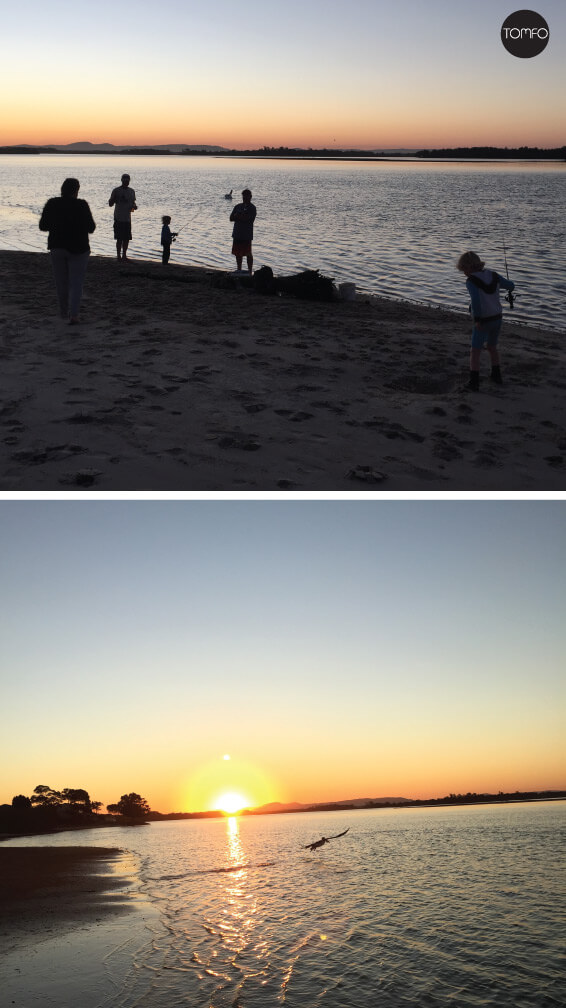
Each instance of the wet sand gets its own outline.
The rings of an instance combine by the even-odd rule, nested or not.
[[[2,1004],[54,1008],[98,1008],[102,1004],[121,1003],[122,992],[132,992],[141,979],[135,964],[143,961],[151,936],[159,927],[157,913],[138,891],[136,865],[131,855],[112,848],[66,847],[9,847],[0,844],[0,969],[2,976]]]
[[[99,922],[110,916],[131,912],[131,878],[116,873],[116,868],[128,866],[128,862],[122,851],[112,848],[68,847],[8,847],[0,844],[0,942],[4,953],[12,950],[24,939],[43,939],[80,926]]]
[[[490,384],[485,354],[480,393],[464,391],[468,370],[470,321],[466,315],[360,295],[353,301],[324,303],[258,295],[235,282],[226,290],[212,284],[223,273],[145,261],[122,263],[100,257],[90,258],[79,327],[70,327],[58,318],[48,254],[0,252],[0,352],[2,359],[0,422],[0,491],[104,492],[265,491],[289,493],[316,492],[513,491],[554,492],[566,489],[565,336],[516,325],[507,311],[501,341],[503,387]]]

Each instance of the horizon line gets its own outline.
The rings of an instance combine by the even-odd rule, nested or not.
[[[281,150],[298,151],[360,151],[371,153],[390,151],[446,150],[538,150],[545,151],[566,149],[566,144],[560,144],[541,146],[534,144],[499,145],[491,143],[479,143],[450,145],[441,145],[437,144],[412,146],[397,145],[389,147],[385,147],[378,144],[368,145],[351,145],[301,146],[289,144],[264,144],[260,146],[226,146],[216,143],[189,143],[178,141],[163,143],[158,142],[134,143],[115,143],[108,141],[75,140],[66,142],[51,141],[30,143],[26,141],[0,144],[0,148],[19,147],[62,147],[66,148],[84,145],[94,147],[109,147],[120,150],[125,148],[168,149],[179,147],[186,149],[203,150],[208,149],[220,151],[277,151]]]

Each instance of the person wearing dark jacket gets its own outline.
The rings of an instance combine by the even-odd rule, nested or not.
[[[50,251],[61,314],[62,318],[68,318],[70,324],[78,324],[83,285],[90,253],[89,234],[93,233],[96,227],[87,201],[78,198],[80,184],[77,179],[66,178],[61,187],[61,196],[49,199],[45,205],[39,223],[40,230],[48,232],[48,250]]]

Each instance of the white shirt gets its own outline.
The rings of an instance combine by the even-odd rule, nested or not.
[[[112,191],[110,199],[114,204],[114,220],[122,222],[129,222],[131,213],[135,202],[135,191],[129,187],[119,186]]]

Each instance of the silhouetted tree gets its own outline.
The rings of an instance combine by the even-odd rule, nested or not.
[[[43,785],[39,785],[35,788],[31,798],[31,803],[43,807],[54,807],[62,804],[63,800],[62,794],[48,786]]]
[[[73,812],[77,812],[86,813],[91,811],[92,805],[88,792],[83,789],[79,789],[65,788],[62,793],[63,800],[69,804]]]
[[[22,795],[15,795],[12,800],[12,807],[15,809],[30,809],[32,806],[30,798],[26,796]]]
[[[107,810],[111,813],[118,813],[124,816],[135,818],[140,818],[145,816],[151,811],[146,800],[136,793],[131,793],[126,795],[122,795],[118,803],[107,806]]]

